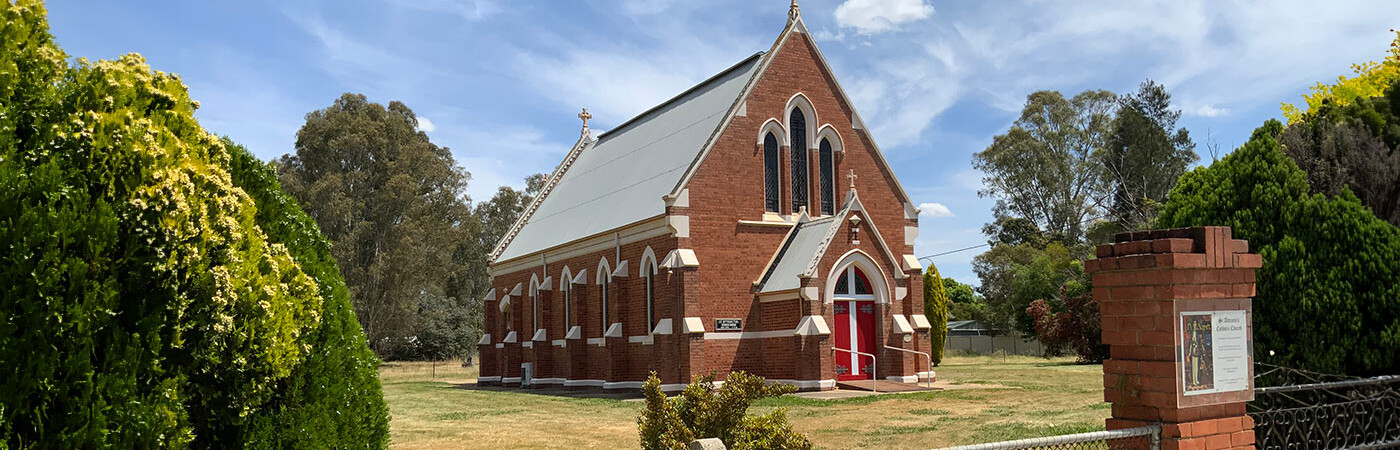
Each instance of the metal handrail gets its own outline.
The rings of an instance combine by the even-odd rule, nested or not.
[[[872,393],[878,393],[877,383],[878,381],[878,361],[875,355],[847,349],[839,348],[832,346],[833,355],[835,351],[842,351],[863,356],[868,356],[872,358]]]
[[[924,356],[926,359],[926,369],[930,376],[926,380],[926,388],[931,388],[932,377],[931,360],[931,355],[928,353],[905,349],[888,345],[884,345],[884,348],[908,353],[912,353]],[[916,381],[917,379],[917,373],[916,375]]]

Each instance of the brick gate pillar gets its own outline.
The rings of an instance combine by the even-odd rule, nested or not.
[[[1246,403],[1253,399],[1251,298],[1255,293],[1255,271],[1263,264],[1260,255],[1248,253],[1247,241],[1233,239],[1229,227],[1200,227],[1117,234],[1114,243],[1097,247],[1097,259],[1085,261],[1085,270],[1093,275],[1093,297],[1100,305],[1103,343],[1110,345],[1112,357],[1103,364],[1105,401],[1112,402],[1112,417],[1106,421],[1109,430],[1161,423],[1163,449],[1254,448],[1253,420],[1246,414]]]

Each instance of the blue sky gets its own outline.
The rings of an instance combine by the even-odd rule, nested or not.
[[[244,144],[265,160],[290,152],[306,112],[326,107],[343,92],[358,92],[377,102],[402,101],[416,111],[434,142],[451,148],[460,164],[473,174],[470,196],[484,200],[502,183],[520,187],[526,174],[551,171],[578,136],[578,108],[589,107],[595,130],[606,130],[755,52],[768,49],[785,23],[788,0],[669,1],[659,0],[512,2],[503,0],[189,1],[124,2],[71,0],[49,2],[50,24],[59,42],[71,56],[106,60],[131,51],[144,55],[155,69],[179,74],[202,105],[197,115],[206,128]],[[1015,120],[1028,93],[1048,88],[1072,95],[1087,88],[1129,92],[1148,77],[1168,86],[1204,161],[1209,162],[1208,139],[1228,153],[1265,119],[1279,116],[1279,102],[1297,100],[1312,84],[1350,72],[1351,63],[1381,59],[1393,35],[1386,30],[1400,25],[1400,9],[1386,1],[1234,1],[956,2],[921,0],[801,0],[804,20],[911,196],[924,209],[916,252],[923,256],[983,243],[980,227],[991,218],[992,199],[978,197],[982,175],[971,168],[970,159]],[[935,258],[943,275],[977,284],[969,262],[981,249]]]

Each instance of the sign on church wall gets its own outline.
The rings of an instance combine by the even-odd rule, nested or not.
[[[715,319],[715,325],[714,327],[715,331],[742,331],[742,319],[733,318],[735,319]]]
[[[1253,399],[1253,358],[1250,302],[1246,298],[1241,309],[1214,309],[1220,306],[1219,302],[1230,302],[1239,300],[1189,300],[1176,302],[1174,340],[1176,355],[1175,365],[1178,405],[1184,407],[1248,401]]]

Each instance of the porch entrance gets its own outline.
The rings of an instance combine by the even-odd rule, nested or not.
[[[860,269],[851,266],[836,280],[835,293],[833,297],[833,307],[835,327],[833,343],[835,350],[834,357],[837,381],[862,380],[872,379],[875,361],[871,355],[876,354],[876,306],[875,298],[869,279]]]

